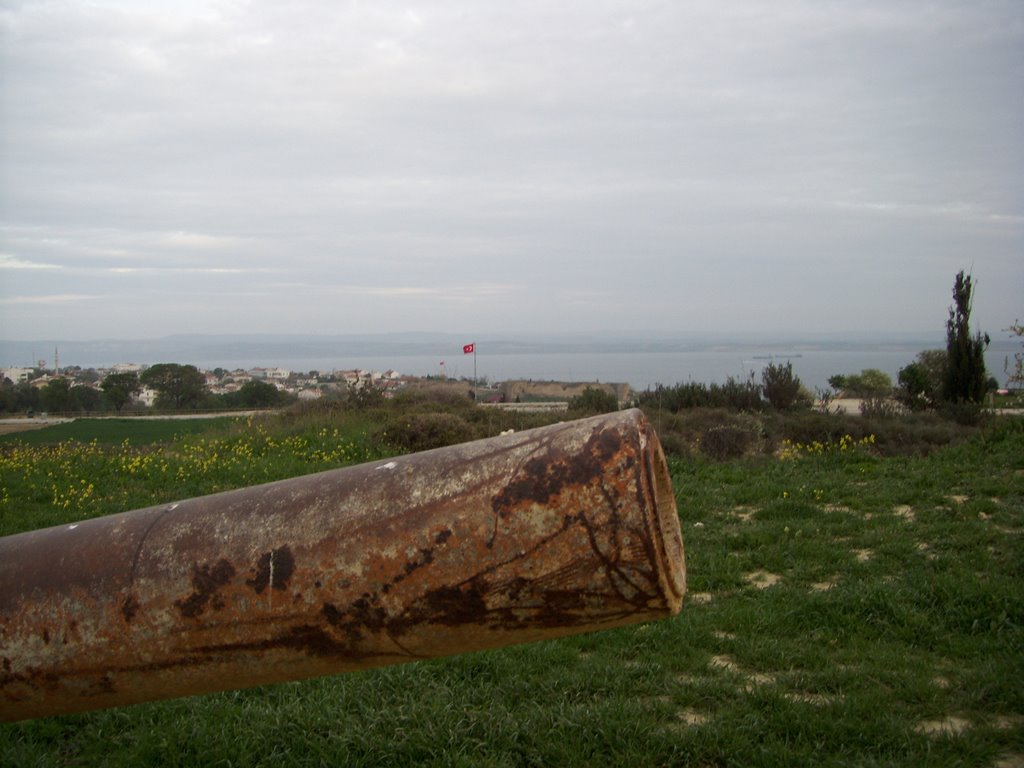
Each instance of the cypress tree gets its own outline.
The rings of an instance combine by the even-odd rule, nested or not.
[[[943,400],[949,403],[980,403],[984,397],[986,386],[986,376],[984,352],[990,341],[989,335],[977,332],[972,338],[969,325],[973,291],[972,278],[961,270],[956,276],[953,292],[954,306],[950,306],[947,324],[947,361],[943,386]]]

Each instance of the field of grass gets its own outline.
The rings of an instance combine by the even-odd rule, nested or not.
[[[233,423],[238,419],[228,417],[215,418],[175,419],[111,418],[81,418],[36,429],[0,435],[0,443],[20,443],[30,445],[49,445],[70,440],[106,444],[121,443],[126,440],[135,445],[141,445],[172,440],[176,437],[206,432]]]
[[[717,462],[695,455],[670,460],[686,545],[690,592],[681,614],[672,620],[561,640],[312,681],[0,726],[0,765],[367,765],[545,766],[549,765],[1022,766],[1024,758],[1024,420],[1013,418],[988,426],[966,441],[920,456],[881,457],[869,436],[782,443],[778,453]],[[74,441],[56,445],[0,444],[0,526],[4,534],[374,458],[382,451],[369,425],[292,424],[285,427],[247,421],[148,447],[141,443]]]

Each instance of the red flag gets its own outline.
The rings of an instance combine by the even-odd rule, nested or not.
[[[463,350],[464,354],[470,354],[474,353],[475,349],[475,343],[471,343],[463,346]]]

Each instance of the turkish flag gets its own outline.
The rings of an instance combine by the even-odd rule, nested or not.
[[[475,343],[471,343],[463,346],[463,350],[464,354],[470,354],[474,353],[475,349]]]

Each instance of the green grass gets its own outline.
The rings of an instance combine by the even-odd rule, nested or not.
[[[104,444],[117,444],[126,440],[137,445],[169,441],[176,437],[207,432],[240,421],[235,417],[193,419],[81,418],[33,430],[0,435],[0,444],[48,445],[70,440],[87,442],[94,441]]]
[[[1024,756],[1024,420],[1007,419],[964,442],[923,456],[880,457],[869,445],[841,451],[836,443],[785,461],[764,456],[728,462],[675,458],[671,466],[686,543],[690,593],[681,615],[671,620],[579,637],[311,681],[0,726],[0,765],[401,765],[990,766]],[[371,455],[367,424],[335,434],[329,424],[293,424],[284,432],[253,424],[183,438],[156,449],[95,446],[72,460],[67,447],[3,449],[1,519],[7,533],[86,515],[120,511],[125,501],[193,495],[260,478],[310,471]],[[56,508],[50,492],[33,492],[26,477],[64,472],[56,485],[79,486],[84,466],[98,477],[85,509]],[[119,464],[157,456],[133,476]],[[36,470],[9,461],[34,451]]]

